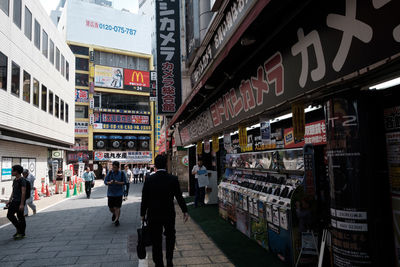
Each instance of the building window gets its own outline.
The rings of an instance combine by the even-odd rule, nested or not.
[[[54,99],[53,92],[49,90],[49,114],[52,114],[53,116]]]
[[[40,95],[39,90],[39,81],[35,79],[33,79],[33,105],[37,107],[39,107],[39,99]]]
[[[25,19],[24,26],[25,24],[24,32],[26,37],[30,40],[32,40],[32,14],[29,9],[25,6]]]
[[[87,47],[78,46],[74,45],[69,45],[70,48],[73,53],[76,54],[88,56],[89,54],[89,48]]]
[[[24,70],[23,79],[23,100],[29,103],[30,103],[31,85],[31,75],[25,71]]]
[[[111,53],[99,51],[94,51],[94,63],[100,65],[133,69],[147,71],[149,70],[149,63],[148,59],[129,56]]]
[[[69,80],[69,63],[70,62],[66,61],[66,78],[68,82]]]
[[[64,102],[65,101],[61,100],[60,109],[60,119],[63,120],[64,120]]]
[[[69,106],[66,102],[65,107],[65,120],[68,124],[69,120]]]
[[[76,70],[88,71],[89,69],[89,60],[87,59],[80,58],[76,58]]]
[[[4,90],[7,90],[7,83],[8,65],[8,58],[4,54],[0,52],[0,88]]]
[[[47,110],[47,87],[42,84],[41,99],[42,99],[41,102],[41,109],[46,112]]]
[[[21,29],[21,19],[22,5],[21,0],[14,0],[13,3],[13,20],[16,25]]]
[[[16,63],[12,62],[12,74],[11,89],[11,93],[19,97],[20,93],[20,67]]]
[[[48,55],[48,35],[43,29],[42,35],[43,33],[42,40],[42,52],[43,54],[47,59]]]
[[[56,68],[59,72],[60,70],[60,51],[57,47],[56,49]]]
[[[64,77],[65,73],[65,59],[63,55],[61,53],[61,73]]]
[[[7,16],[9,15],[9,0],[0,0],[0,9],[4,11]]]
[[[55,115],[58,119],[59,117],[59,98],[56,94],[55,96]]]
[[[76,105],[75,108],[75,118],[88,118],[88,106],[80,106]]]
[[[129,95],[121,94],[101,93],[101,96],[97,98],[95,96],[94,101],[95,101],[94,106],[97,107],[113,109],[133,110],[138,111],[150,111],[149,98],[150,97],[142,96]]]
[[[85,87],[89,86],[88,80],[89,78],[88,74],[83,74],[77,73],[75,74],[76,82],[76,86],[87,86]]]
[[[40,50],[40,37],[41,27],[37,20],[35,18],[34,31],[35,35],[34,36],[34,43],[36,47]]]
[[[50,38],[50,53],[49,58],[51,63],[54,65],[54,43]]]

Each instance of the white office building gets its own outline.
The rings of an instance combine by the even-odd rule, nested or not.
[[[20,164],[29,169],[38,178],[35,186],[39,188],[42,177],[48,183],[52,162],[57,161],[59,165],[64,165],[63,156],[74,142],[75,59],[73,54],[44,9],[37,0],[1,0],[0,5],[0,161],[1,165],[0,182],[0,199],[7,198],[11,192],[12,177],[11,172],[11,165]]]

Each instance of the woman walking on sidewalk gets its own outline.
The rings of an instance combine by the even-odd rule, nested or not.
[[[88,199],[90,198],[92,185],[94,182],[95,177],[93,172],[91,172],[89,165],[87,168],[86,166],[86,171],[83,173],[82,178],[84,179],[85,183],[85,191]]]

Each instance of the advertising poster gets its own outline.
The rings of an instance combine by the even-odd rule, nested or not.
[[[239,144],[242,149],[247,147],[248,142],[247,137],[247,132],[246,127],[240,126],[239,127],[238,131],[239,133]]]
[[[7,158],[3,157],[2,159],[2,163],[1,168],[2,168],[1,173],[1,180],[4,181],[8,181],[12,179],[12,158]]]
[[[123,69],[121,68],[116,68],[104,66],[96,65],[95,68],[95,86],[100,87],[112,88],[123,89]]]
[[[204,140],[204,152],[206,153],[210,153],[210,143],[209,139],[205,139],[207,140]]]
[[[88,90],[76,89],[75,92],[75,102],[82,103],[88,103],[89,101],[89,95]]]
[[[321,145],[326,144],[326,125],[324,120],[306,124],[305,129],[304,139],[300,142],[296,142],[294,138],[293,129],[294,128],[288,128],[284,130],[284,147],[286,148],[290,148],[303,147],[305,143],[306,144]]]
[[[230,133],[224,133],[224,146],[225,150],[229,152],[231,149],[231,137]]]
[[[268,249],[268,237],[267,224],[264,218],[251,218],[251,238],[255,240],[258,244],[262,246],[263,248]]]
[[[364,180],[368,178],[360,171],[353,170],[363,170],[361,152],[361,148],[360,127],[358,123],[358,101],[349,99],[339,98],[335,98],[325,103],[326,117],[326,121],[331,122],[327,126],[327,139],[328,173],[330,181],[331,201],[331,218],[332,232],[333,260],[335,266],[358,266],[371,265],[371,253],[368,229],[367,198],[370,197],[366,193]],[[351,123],[342,123],[347,120],[352,117]]]
[[[219,136],[217,135],[213,135],[212,138],[212,148],[213,152],[218,152],[219,150]]]
[[[124,69],[124,88],[127,89],[135,90],[140,91],[144,91],[148,92],[150,88],[150,73],[147,71],[142,71],[130,69]]]
[[[271,140],[271,128],[270,121],[262,120],[260,123],[260,132],[261,140],[266,143],[269,143]]]

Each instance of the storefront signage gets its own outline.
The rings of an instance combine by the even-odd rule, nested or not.
[[[143,71],[128,69],[124,69],[124,88],[127,89],[131,89],[139,91],[149,91],[150,85],[150,73],[147,71]]]
[[[89,108],[92,109],[94,108],[94,98],[89,98]]]
[[[218,152],[219,150],[219,136],[217,135],[213,135],[212,138],[212,148],[213,152]]]
[[[156,14],[157,48],[157,80],[158,114],[173,114],[177,111],[181,104],[181,70],[180,31],[180,18],[179,14],[180,8],[180,1],[174,1],[156,0]]]
[[[199,60],[194,71],[191,76],[192,86],[194,87],[200,80],[207,69],[212,63],[216,56],[221,52],[232,35],[240,25],[241,22],[245,16],[250,10],[253,5],[256,1],[254,0],[235,0],[230,2],[232,3],[226,9],[224,16],[217,28],[214,35],[211,39],[210,43],[205,50]]]
[[[76,89],[75,92],[75,102],[82,103],[88,103],[89,99],[89,95],[87,90]]]
[[[127,115],[117,114],[99,113],[95,113],[94,116],[94,122],[97,123],[113,123],[134,124],[138,124],[149,125],[149,116],[141,115]]]
[[[239,135],[239,144],[242,149],[247,147],[248,142],[247,137],[247,132],[246,127],[240,126],[239,127],[238,131]]]
[[[117,113],[134,114],[138,114],[149,115],[151,114],[150,111],[141,111],[129,110],[117,109],[99,108],[94,108],[95,113],[96,112],[100,112]]]
[[[225,150],[230,151],[231,149],[231,137],[230,133],[224,133],[224,148]]]
[[[324,120],[323,120],[311,123],[305,125],[305,131],[304,140],[300,142],[295,142],[293,131],[293,128],[288,128],[284,130],[284,144],[285,148],[290,148],[303,147],[305,143],[306,144],[321,145],[326,144],[326,125]]]
[[[94,114],[90,114],[89,117],[89,125],[93,125],[94,123]]]
[[[312,2],[313,8],[305,8],[303,12],[281,31],[282,34],[277,36],[267,49],[262,49],[254,56],[253,67],[248,67],[237,74],[236,80],[241,80],[235,87],[224,92],[217,100],[207,107],[194,119],[182,125],[181,128],[188,127],[190,139],[182,139],[184,145],[189,144],[222,130],[228,126],[237,124],[242,120],[253,115],[261,113],[267,109],[351,74],[355,76],[360,75],[358,71],[374,64],[397,53],[400,45],[400,30],[396,30],[400,23],[400,19],[394,20],[390,18],[397,17],[395,10],[400,10],[400,1],[388,1],[383,5],[372,5],[367,1],[342,1],[340,6],[337,1],[328,3],[322,2]],[[313,13],[313,10],[326,10],[326,12]],[[361,30],[351,31],[358,24]],[[191,125],[201,125],[197,129]]]
[[[95,68],[95,86],[102,87],[112,88],[123,89],[123,69],[121,68],[116,68],[104,66],[96,65]]]
[[[87,135],[88,133],[88,129],[89,123],[87,122],[75,122],[75,134],[82,135]]]
[[[202,145],[202,141],[198,141],[197,144],[196,149],[197,155],[201,155],[202,153],[203,148]]]
[[[1,181],[8,181],[12,179],[12,158],[8,158],[4,157],[2,158],[1,173]]]
[[[149,131],[151,130],[151,126],[149,125],[144,125],[128,124],[124,124],[106,123],[94,123],[93,126],[94,129],[100,129],[119,130],[134,130]]]
[[[83,162],[89,162],[89,160],[93,160],[93,152],[85,151],[81,151],[83,152],[67,152],[67,157],[68,163]]]
[[[54,159],[58,158],[56,159],[59,159],[63,158],[63,151],[57,150],[56,151],[52,151],[52,158]]]
[[[301,104],[292,104],[292,114],[293,114],[292,118],[293,132],[293,136],[295,140],[301,140],[304,138],[305,130],[305,117],[304,106],[301,102]]]
[[[189,158],[186,154],[183,158],[182,156],[182,161],[181,161],[183,165],[187,167],[188,165],[189,167]]]
[[[121,160],[126,160],[130,162],[147,163],[151,162],[152,158],[152,152],[148,151],[115,151],[111,152],[101,151],[95,151],[94,154],[94,160],[97,161]]]

